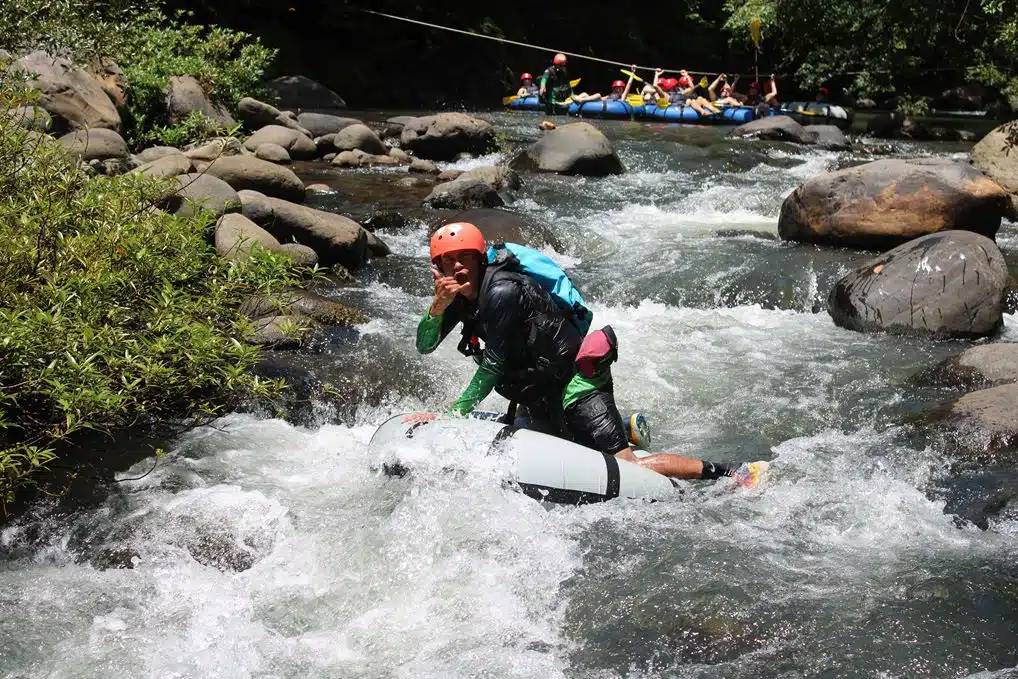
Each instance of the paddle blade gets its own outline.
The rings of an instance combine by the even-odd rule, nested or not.
[[[582,78],[578,78],[570,81],[570,87],[575,87],[581,82]]]
[[[756,46],[759,46],[761,39],[761,23],[759,17],[754,17],[750,24],[750,34],[753,41]]]
[[[627,97],[627,103],[631,106],[644,106],[645,103],[642,96],[636,94],[632,94]]]
[[[628,70],[620,69],[620,72],[629,77],[630,77],[639,82],[646,82],[646,81],[634,73]]]
[[[517,95],[514,95],[506,97],[502,98],[503,106],[507,106],[508,105],[512,102],[519,98],[519,96]]]

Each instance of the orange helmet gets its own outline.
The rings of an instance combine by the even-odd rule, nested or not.
[[[567,58],[565,54],[559,53],[554,56],[553,63],[556,65],[565,65],[567,62]]]
[[[487,249],[484,237],[480,230],[473,224],[465,222],[458,222],[443,225],[432,235],[430,243],[430,255],[433,262],[445,254],[454,252],[467,251],[475,251],[483,255],[486,253]]]

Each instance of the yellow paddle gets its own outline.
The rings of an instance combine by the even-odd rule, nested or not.
[[[638,76],[634,73],[628,70],[620,69],[620,72],[627,76],[628,76],[639,82],[646,82],[645,80]]]

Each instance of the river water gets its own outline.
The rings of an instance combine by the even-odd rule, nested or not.
[[[498,463],[467,450],[423,451],[458,456],[469,472],[453,476],[425,466],[411,479],[389,479],[373,471],[378,456],[366,447],[375,426],[396,412],[445,408],[473,373],[449,342],[428,358],[413,352],[413,330],[429,299],[426,226],[380,233],[395,253],[358,275],[359,285],[335,288],[335,298],[369,308],[374,320],[324,348],[316,360],[337,374],[364,371],[380,376],[352,417],[337,422],[323,405],[321,425],[309,428],[238,413],[180,438],[150,474],[120,485],[101,506],[67,517],[27,515],[0,532],[0,677],[448,678],[453,677],[1018,677],[1018,512],[1005,508],[984,531],[961,519],[949,502],[958,477],[942,445],[909,423],[910,416],[958,392],[915,386],[910,376],[971,344],[863,334],[837,329],[823,309],[828,289],[867,254],[780,243],[775,236],[781,199],[809,176],[873,157],[866,150],[840,154],[781,145],[727,141],[720,130],[601,122],[630,171],[620,178],[592,179],[529,175],[511,207],[551,222],[563,246],[553,254],[573,275],[591,301],[597,324],[612,323],[622,342],[615,375],[620,406],[645,410],[654,422],[655,448],[723,460],[771,459],[772,474],[764,489],[734,491],[726,484],[688,482],[669,501],[620,501],[585,507],[545,506],[503,487]],[[537,138],[536,116],[488,115],[515,144]],[[965,146],[900,144],[890,150],[895,156],[964,154]],[[1018,230],[1007,224],[999,240],[1010,262],[1018,252]],[[142,476],[153,464],[149,459],[122,473],[124,479]],[[1017,321],[1009,315],[1002,341],[1018,341]],[[493,156],[456,165],[463,167],[498,162]],[[1009,478],[999,469],[985,483]]]

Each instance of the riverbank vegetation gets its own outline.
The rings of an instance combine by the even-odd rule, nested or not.
[[[250,371],[259,359],[259,350],[243,341],[250,323],[236,308],[247,295],[278,290],[299,282],[287,258],[255,247],[248,258],[229,261],[219,258],[211,243],[212,215],[200,210],[192,216],[175,216],[157,209],[179,186],[173,179],[157,180],[136,172],[106,177],[93,171],[63,145],[12,115],[37,97],[24,77],[0,70],[0,514],[20,486],[36,483],[40,472],[55,462],[55,447],[84,431],[112,432],[135,425],[168,420],[187,426],[207,421],[251,398],[273,398],[284,385],[257,377]],[[15,53],[38,48],[85,63],[115,55],[131,82],[126,98],[135,143],[171,134],[158,118],[166,104],[155,94],[171,74],[195,74],[227,105],[260,81],[272,52],[237,32],[181,25],[153,12],[141,14],[129,3],[15,0],[0,8],[0,32],[5,48]],[[185,121],[191,143],[217,130],[194,130],[194,121]]]

